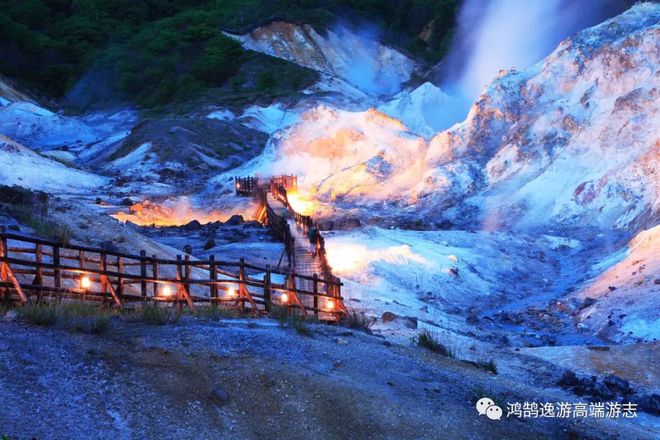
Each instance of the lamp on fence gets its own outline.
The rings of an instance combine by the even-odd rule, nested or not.
[[[168,298],[172,296],[172,290],[170,286],[169,285],[165,285],[162,289],[160,293],[161,293],[161,296],[165,297],[169,297]]]
[[[228,287],[227,292],[227,297],[232,298],[236,297],[236,289],[233,287]]]
[[[335,301],[333,300],[328,300],[326,306],[327,304],[327,308],[329,311],[333,311],[335,308]]]
[[[85,275],[81,278],[80,283],[82,289],[87,290],[91,287],[91,281],[89,277]]]
[[[283,303],[288,303],[289,299],[288,294],[286,293],[282,293],[280,297],[280,301]]]

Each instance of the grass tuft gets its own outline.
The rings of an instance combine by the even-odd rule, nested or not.
[[[115,312],[106,307],[91,304],[79,303],[65,303],[58,306],[58,320],[67,328],[77,331],[93,334],[104,334],[108,329],[112,318],[115,314]]]
[[[101,306],[74,302],[68,303],[61,303],[39,302],[38,303],[28,304],[20,306],[17,310],[24,319],[33,324],[47,327],[59,325],[70,330],[93,334],[101,334],[107,331],[114,313],[112,310]]]
[[[364,311],[359,311],[355,309],[349,309],[347,313],[342,317],[341,324],[352,329],[359,330],[363,331],[367,333],[371,333],[371,328],[375,321],[375,318],[369,317],[366,315]]]
[[[288,318],[286,322],[290,327],[294,329],[297,333],[303,336],[312,337],[313,333],[311,329],[305,323],[312,321],[304,318],[300,315],[296,313],[292,313]]]
[[[424,348],[450,358],[455,358],[455,354],[452,349],[444,345],[438,341],[436,336],[428,329],[424,329],[417,335],[412,338],[413,344]]]
[[[191,316],[201,319],[214,320],[218,320],[224,318],[236,318],[241,315],[240,311],[233,309],[226,308],[221,306],[197,306],[194,310],[189,312]]]
[[[175,308],[170,306],[162,307],[157,304],[143,304],[142,306],[131,311],[127,316],[129,321],[138,322],[154,325],[164,325],[176,323],[182,313]]]
[[[57,322],[58,319],[57,310],[55,306],[49,303],[35,303],[31,304],[26,304],[18,308],[19,314],[30,323],[46,327],[54,326]]]
[[[285,306],[281,306],[276,304],[272,304],[269,316],[274,319],[278,321],[282,324],[286,323],[286,322],[289,317],[289,308]]]
[[[485,360],[480,360],[476,362],[476,365],[480,368],[486,371],[488,371],[494,374],[498,374],[497,365],[496,367],[495,360],[491,359],[487,361]]]
[[[276,305],[271,306],[270,316],[279,321],[282,326],[293,328],[298,334],[309,337],[313,337],[313,331],[306,325],[310,323],[316,322],[316,318],[306,318],[290,308]]]

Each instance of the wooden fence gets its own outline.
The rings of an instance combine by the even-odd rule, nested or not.
[[[303,235],[307,236],[310,242],[314,247],[316,257],[319,259],[322,271],[322,276],[326,279],[339,281],[339,278],[332,275],[332,269],[328,262],[324,239],[319,230],[318,224],[314,222],[311,216],[302,215],[296,211],[289,203],[287,189],[282,185],[271,183],[270,190],[274,197],[280,201],[287,209],[291,213],[292,217],[296,223],[301,229]],[[287,227],[288,235],[290,238],[291,234]],[[293,248],[293,242],[291,242],[290,247]]]
[[[293,175],[280,175],[267,178],[262,178],[250,176],[246,177],[235,177],[235,184],[236,194],[242,196],[257,196],[260,190],[268,190],[273,185],[281,186],[287,189],[297,188],[297,176]]]
[[[195,260],[186,255],[173,260],[160,258],[155,255],[148,256],[144,251],[135,255],[76,245],[68,245],[11,233],[2,228],[0,232],[0,300],[28,303],[36,300],[71,299],[109,304],[122,307],[141,302],[167,303],[181,307],[185,305],[191,308],[204,304],[232,308],[255,314],[271,312],[276,305],[304,315],[312,314],[322,320],[333,321],[339,319],[344,310],[339,279],[304,275],[249,264],[243,259],[237,262],[221,261],[212,256],[207,260]],[[312,282],[311,290],[300,289],[298,279]]]
[[[324,240],[317,225],[310,216],[305,216],[297,213],[288,200],[288,189],[297,187],[297,178],[293,176],[284,176],[285,178],[271,178],[268,185],[258,185],[254,195],[259,203],[256,217],[260,221],[268,224],[272,231],[284,244],[287,257],[289,270],[293,273],[300,269],[304,269],[298,265],[295,249],[295,238],[291,231],[287,218],[277,214],[268,202],[268,192],[285,207],[289,216],[295,220],[303,235],[307,237],[314,248],[314,257],[319,263],[321,270],[321,274],[313,273],[311,279],[314,280],[312,289],[314,293],[324,293],[329,298],[335,298],[332,304],[340,314],[347,313],[346,308],[341,297],[341,279],[333,275],[331,267],[328,263]],[[313,299],[311,303],[302,301],[304,307],[310,306],[314,309],[318,308],[318,297],[306,298]],[[321,287],[317,282],[318,278],[326,280]],[[299,285],[304,286],[311,284],[303,281]],[[292,283],[297,286],[295,278],[291,277]],[[247,177],[241,181],[250,181]],[[239,181],[237,177],[237,185]]]

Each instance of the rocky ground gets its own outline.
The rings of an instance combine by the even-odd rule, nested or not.
[[[268,228],[255,221],[245,222],[242,217],[237,215],[224,222],[215,222],[202,225],[194,221],[183,226],[163,227],[138,227],[138,231],[156,242],[161,243],[202,260],[208,259],[209,255],[215,255],[217,260],[228,261],[237,261],[242,258],[254,265],[276,267],[283,252],[283,247],[280,241],[272,234]]]
[[[128,323],[115,318],[108,333],[98,336],[32,326],[13,319],[0,323],[0,399],[4,404],[0,416],[0,432],[13,438],[225,438],[229,439],[318,438],[392,439],[407,438],[600,438],[656,438],[660,433],[656,418],[640,412],[636,419],[603,420],[515,419],[490,420],[477,414],[473,402],[487,394],[498,402],[531,400],[576,401],[576,397],[553,384],[561,371],[519,353],[511,355],[512,363],[523,363],[529,367],[516,373],[505,369],[496,376],[460,361],[447,358],[416,346],[391,344],[382,338],[336,326],[311,325],[312,337],[302,336],[269,320],[209,320],[187,317],[172,325],[162,326]]]

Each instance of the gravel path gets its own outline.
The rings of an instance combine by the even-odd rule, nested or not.
[[[270,320],[229,320],[213,322],[186,317],[174,325],[152,326],[115,321],[107,334],[98,337],[54,328],[39,328],[19,322],[0,322],[0,433],[15,438],[62,439],[186,438],[267,439],[280,438],[313,439],[562,438],[654,438],[647,419],[613,421],[531,420],[524,422],[513,419],[494,421],[477,415],[473,402],[485,393],[523,401],[542,394],[546,399],[562,398],[561,391],[539,390],[504,375],[496,376],[455,360],[445,358],[416,347],[393,345],[383,339],[338,327],[312,325],[313,337],[304,337]]]

